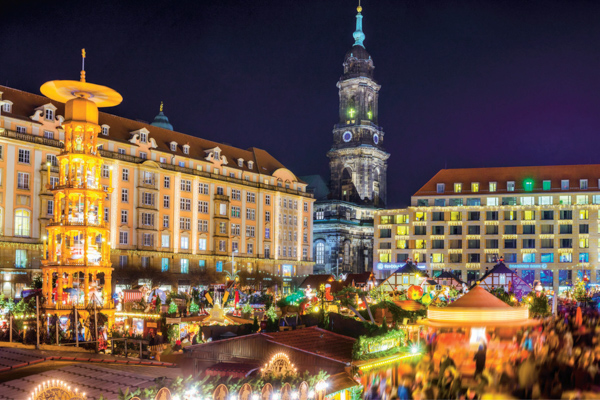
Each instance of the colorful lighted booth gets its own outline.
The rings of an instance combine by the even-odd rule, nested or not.
[[[395,292],[405,290],[414,285],[420,286],[424,279],[428,278],[427,272],[418,268],[418,267],[409,260],[405,265],[399,268],[390,275],[381,285],[387,292]]]
[[[149,336],[152,333],[156,334],[160,330],[161,318],[160,314],[155,314],[152,312],[148,313],[131,311],[129,312],[121,312],[117,311],[115,314],[115,323],[114,325],[116,329],[131,336],[141,336],[145,338]]]
[[[97,136],[101,129],[98,123],[98,107],[109,107],[118,105],[122,100],[121,95],[109,88],[85,82],[85,71],[81,71],[81,81],[47,81],[41,88],[42,93],[54,101],[65,102],[65,120],[62,125],[65,133],[64,148],[58,157],[58,182],[51,186],[51,166],[48,162],[48,189],[53,193],[55,206],[52,219],[46,226],[48,235],[44,237],[44,248],[42,264],[43,292],[49,313],[68,314],[74,306],[84,313],[89,303],[99,307],[112,319],[114,312],[112,301],[109,225],[103,218],[105,199],[112,191],[110,177],[107,182],[107,190],[103,189],[101,178],[103,160],[98,150]],[[56,288],[52,283],[56,276]]]
[[[528,294],[532,291],[531,286],[526,283],[517,273],[511,270],[504,264],[501,258],[500,262],[482,276],[479,284],[484,288],[490,291],[497,288],[503,288],[507,293],[512,292],[519,299]]]
[[[434,275],[433,279],[437,285],[444,287],[446,286],[455,288],[456,290],[460,290],[465,284],[463,281],[451,272],[446,270],[442,270],[437,276]]]
[[[525,307],[512,307],[502,301],[480,286],[475,286],[467,294],[445,307],[429,307],[427,320],[418,321],[422,324],[438,331],[438,337],[436,351],[434,355],[434,365],[439,365],[439,357],[448,349],[458,368],[465,373],[473,373],[475,366],[473,360],[474,353],[482,342],[487,343],[487,365],[502,365],[501,363],[508,362],[508,357],[516,352],[515,344],[510,341],[516,330],[522,327],[536,325],[539,321],[529,319],[529,310]]]

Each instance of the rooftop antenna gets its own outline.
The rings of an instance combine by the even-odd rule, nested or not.
[[[81,51],[82,59],[82,69],[80,75],[80,80],[81,82],[85,82],[85,61],[86,55],[84,47]]]

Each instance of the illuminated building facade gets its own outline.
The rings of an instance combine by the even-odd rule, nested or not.
[[[383,149],[384,131],[378,124],[378,99],[380,87],[373,79],[374,63],[364,46],[365,35],[362,30],[362,8],[359,6],[356,18],[356,30],[353,34],[355,42],[351,49],[346,53],[343,64],[344,72],[337,84],[339,96],[339,121],[333,128],[333,146],[327,154],[329,159],[330,177],[328,185],[319,177],[306,177],[313,188],[318,189],[321,185],[329,188],[322,196],[317,196],[314,218],[314,247],[315,271],[322,273],[352,272],[358,273],[370,270],[373,254],[373,214],[376,209],[385,205],[387,189],[387,161],[389,154]]]
[[[456,169],[441,170],[414,195],[409,208],[393,210],[380,210],[376,212],[375,243],[377,254],[374,266],[378,278],[384,278],[409,259],[435,276],[443,270],[449,270],[462,280],[474,282],[502,258],[507,267],[515,271],[529,284],[539,279],[543,286],[556,288],[572,285],[577,279],[586,276],[593,283],[597,282],[600,259],[600,165],[575,165],[568,166],[513,167],[499,168]]]
[[[171,289],[188,290],[205,273],[215,273],[224,280],[223,271],[230,271],[233,253],[236,270],[259,271],[282,278],[287,287],[294,278],[312,273],[312,232],[313,196],[305,190],[307,185],[267,152],[258,148],[241,149],[173,131],[162,109],[152,125],[100,112],[98,119],[98,153],[105,160],[99,171],[99,183],[106,197],[95,200],[99,215],[97,224],[106,224],[109,230],[110,260],[114,269],[112,284],[134,284],[136,279],[116,282],[116,276],[137,268],[158,270]],[[56,202],[56,190],[62,179],[59,166],[65,144],[68,121],[63,103],[0,85],[0,274],[3,294],[15,296],[30,282],[33,274],[40,272],[43,237],[49,234],[48,226],[62,208]],[[46,168],[50,162],[50,177]]]

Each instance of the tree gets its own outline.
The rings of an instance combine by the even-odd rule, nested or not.
[[[190,308],[190,313],[195,314],[199,312],[200,308],[198,304],[192,299],[191,301]]]
[[[170,314],[174,314],[176,313],[178,309],[177,305],[174,300],[171,300],[170,304],[169,305],[168,313]]]
[[[375,324],[376,323],[371,312],[368,302],[366,301],[366,297],[365,293],[361,290],[351,287],[347,287],[333,295],[335,301],[341,306],[345,307],[349,309],[363,322],[368,322],[360,313],[356,308],[357,307],[355,299],[359,296],[363,301],[366,307],[371,323]]]

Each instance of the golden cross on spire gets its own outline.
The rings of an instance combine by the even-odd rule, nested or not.
[[[85,82],[86,81],[85,76],[85,60],[86,56],[85,49],[83,49],[81,50],[82,58],[82,69],[80,75],[80,80],[81,82]]]
[[[161,100],[160,108],[160,112],[163,112],[163,103]]]

